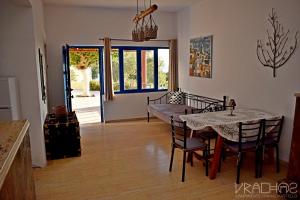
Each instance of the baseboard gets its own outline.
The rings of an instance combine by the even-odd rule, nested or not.
[[[143,120],[147,121],[147,117],[142,117],[138,118],[132,118],[124,119],[112,120],[108,120],[104,122],[106,123],[111,123],[126,122],[137,121],[141,121]],[[150,117],[149,119],[151,120],[152,119],[156,119],[156,117]]]

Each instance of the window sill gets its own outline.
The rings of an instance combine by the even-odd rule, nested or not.
[[[128,90],[120,92],[115,92],[114,94],[118,95],[122,94],[126,94],[141,93],[148,93],[159,92],[163,92],[168,90],[166,89],[155,90],[153,89],[150,89],[146,90]]]

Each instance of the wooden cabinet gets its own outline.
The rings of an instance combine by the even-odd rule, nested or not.
[[[0,123],[0,130],[1,138],[0,146],[1,144],[0,157],[0,168],[1,166],[0,175],[0,200],[15,200],[19,199],[26,200],[35,200],[35,191],[33,175],[31,158],[30,145],[30,141],[28,131],[29,123],[26,121],[16,121],[9,123]]]
[[[296,181],[299,183],[300,183],[300,93],[298,94],[296,94],[296,103],[294,121],[294,125],[292,138],[290,154],[288,169],[288,173],[287,178],[291,180]]]
[[[294,123],[292,139],[291,144],[290,154],[288,166],[288,170],[287,177],[285,180],[281,181],[281,183],[284,182],[289,184],[292,183],[296,183],[297,185],[297,189],[298,193],[296,194],[290,194],[288,191],[287,195],[284,190],[283,190],[281,194],[282,196],[283,194],[286,199],[300,199],[300,148],[300,93],[296,93],[296,102],[294,119]]]

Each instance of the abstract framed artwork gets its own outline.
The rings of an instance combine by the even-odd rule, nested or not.
[[[212,54],[213,36],[211,35],[212,36],[208,36],[196,38],[190,40],[190,62],[189,75],[191,76],[207,78],[212,78]]]

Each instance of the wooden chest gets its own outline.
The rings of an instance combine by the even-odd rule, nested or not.
[[[67,117],[63,118],[58,118],[53,114],[48,114],[45,120],[44,127],[44,132],[46,151],[46,155],[48,160],[79,156],[81,155],[80,134],[79,122],[78,121],[75,112],[70,112],[72,113],[68,113]]]

